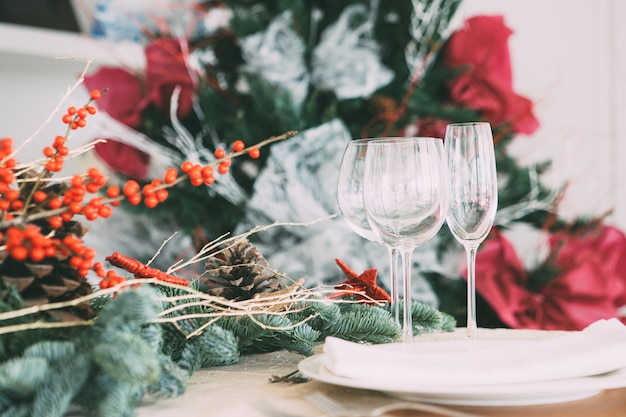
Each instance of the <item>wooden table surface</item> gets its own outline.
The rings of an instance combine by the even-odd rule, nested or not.
[[[262,411],[261,403],[270,404],[272,407],[292,413],[296,417],[312,417],[319,416],[323,413],[307,401],[305,396],[314,392],[322,392],[339,401],[354,410],[368,410],[397,401],[379,392],[334,386],[316,381],[301,383],[270,383],[269,378],[273,375],[284,375],[295,369],[302,356],[288,352],[281,351],[271,353],[246,356],[240,363],[230,366],[202,369],[194,374],[184,395],[176,399],[146,401],[138,410],[138,417],[163,417],[167,416],[204,417],[273,417]],[[449,406],[449,408],[470,412],[485,417],[626,417],[626,388],[605,391],[590,398],[563,403],[546,405],[506,407],[489,407]],[[416,411],[401,411],[393,415],[408,417],[435,415]]]

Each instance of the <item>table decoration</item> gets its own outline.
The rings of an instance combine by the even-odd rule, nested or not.
[[[17,158],[20,147],[14,147],[12,138],[0,139],[0,411],[4,415],[32,415],[63,416],[70,407],[78,407],[85,416],[131,415],[142,399],[181,396],[192,373],[202,367],[233,364],[246,354],[285,349],[309,356],[328,334],[373,343],[398,341],[401,333],[386,304],[368,296],[375,286],[375,271],[370,271],[369,287],[336,290],[331,287],[305,288],[303,279],[293,279],[271,267],[248,237],[279,224],[260,225],[240,235],[216,237],[188,259],[182,259],[164,271],[118,251],[106,255],[105,262],[95,261],[96,252],[83,241],[89,230],[82,223],[108,219],[123,199],[152,209],[172,197],[169,192],[184,182],[210,187],[229,175],[230,160],[239,157],[256,158],[264,145],[293,135],[292,131],[248,145],[236,140],[226,149],[218,148],[215,161],[202,165],[187,161],[165,170],[164,176],[141,186],[134,180],[127,180],[121,187],[109,181],[95,166],[65,177],[54,177],[64,172],[66,159],[93,150],[94,143],[75,150],[69,149],[74,131],[87,125],[97,111],[92,104],[107,92],[93,89],[90,100],[82,106],[68,106],[61,116],[56,115],[64,102],[60,103],[45,123],[61,119],[66,131],[42,149],[43,158],[22,164]],[[451,318],[425,304],[414,303],[416,331],[450,330],[455,326]],[[185,266],[203,264],[204,272],[190,277]],[[83,82],[81,76],[63,100]],[[304,227],[313,224],[290,222],[291,227]],[[169,241],[154,249],[156,258]]]
[[[164,160],[211,160],[214,148],[235,139],[267,137],[290,130],[301,132],[291,141],[273,144],[255,161],[233,161],[233,177],[206,193],[191,187],[180,187],[170,201],[148,217],[136,209],[128,212],[128,223],[151,231],[157,215],[161,230],[180,230],[180,252],[196,250],[212,236],[235,230],[240,233],[255,225],[287,220],[305,222],[338,212],[331,183],[339,166],[338,156],[348,139],[395,135],[443,137],[447,123],[479,120],[492,124],[499,177],[499,210],[492,235],[485,241],[508,239],[515,251],[516,236],[510,232],[521,224],[535,231],[539,243],[561,234],[571,236],[595,229],[604,218],[561,219],[558,205],[566,186],[549,187],[541,180],[551,161],[523,164],[509,153],[510,144],[537,130],[533,101],[515,91],[508,40],[514,35],[502,16],[486,15],[459,21],[455,15],[462,2],[458,0],[380,2],[376,0],[361,0],[339,5],[321,2],[225,1],[163,1],[147,10],[144,3],[129,5],[122,0],[99,0],[94,15],[93,36],[117,41],[131,40],[144,46],[145,56],[113,67],[101,67],[86,78],[89,89],[107,85],[112,90],[99,107],[111,117],[103,125],[100,137],[111,139],[97,147],[98,154],[122,179],[131,178],[146,183],[160,170]],[[307,276],[308,285],[334,284],[337,278],[334,258],[342,259],[359,271],[375,266],[381,276],[389,276],[389,265],[379,265],[385,250],[353,236],[337,217],[308,228],[279,227],[250,238],[272,265],[292,276]],[[445,227],[441,234],[414,255],[414,271],[426,279],[414,280],[414,297],[454,315],[462,325],[466,319],[464,271],[457,260],[464,254]],[[549,254],[521,268],[522,281],[507,273],[501,286],[521,286],[531,297],[564,274],[563,265],[554,264],[561,246],[553,246]],[[477,312],[485,326],[524,326],[534,313],[523,309],[519,313],[529,319],[513,321],[491,286],[482,285],[479,273]],[[110,248],[142,260],[147,257],[134,242],[109,238]],[[554,327],[580,329],[594,320],[571,320],[571,313],[553,317]],[[478,265],[496,273],[500,264],[491,256],[482,260],[479,250]],[[620,315],[612,305],[601,312],[604,318]],[[625,278],[617,267],[608,272],[620,282]],[[206,203],[220,209],[208,216],[202,209]],[[604,291],[596,301],[604,306],[611,293]],[[120,153],[137,162],[121,163]],[[329,250],[333,256],[319,257],[320,250]],[[176,86],[181,89],[177,100],[171,99]],[[597,311],[597,304],[578,307]],[[615,247],[611,253],[622,256]]]

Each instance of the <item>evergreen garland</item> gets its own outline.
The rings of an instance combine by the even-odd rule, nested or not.
[[[400,327],[393,321],[388,305],[372,305],[355,303],[351,300],[331,301],[319,295],[311,295],[308,300],[295,303],[283,311],[257,311],[250,315],[223,317],[211,323],[205,318],[185,318],[211,309],[207,306],[200,306],[184,301],[166,301],[190,293],[170,287],[144,284],[138,288],[121,290],[115,297],[98,297],[91,301],[98,314],[95,322],[90,326],[69,327],[63,332],[54,332],[43,329],[26,330],[0,336],[4,354],[0,359],[0,413],[4,416],[32,416],[61,417],[71,405],[78,406],[87,417],[132,416],[136,407],[146,395],[162,398],[175,397],[184,393],[187,381],[196,370],[204,367],[235,364],[243,355],[285,349],[305,355],[312,355],[314,347],[322,343],[326,336],[337,336],[348,340],[372,343],[387,343],[401,340]],[[413,306],[414,332],[449,331],[455,327],[451,317],[416,301]],[[154,323],[165,309],[180,306],[171,317],[181,317],[176,322]],[[44,313],[23,316],[22,323],[31,323],[46,319]],[[185,337],[207,323],[206,327],[195,336]],[[10,340],[19,342],[19,346],[10,344]],[[6,320],[1,323],[5,324],[16,320]]]

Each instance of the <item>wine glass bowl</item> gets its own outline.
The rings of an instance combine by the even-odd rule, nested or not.
[[[494,144],[490,124],[484,122],[454,123],[447,126],[445,138],[445,146],[450,176],[450,197],[449,208],[446,220],[449,228],[455,239],[462,244],[466,252],[467,266],[467,339],[477,338],[477,330],[475,292],[475,266],[477,249],[487,236],[493,225],[497,209],[498,193]]]
[[[397,266],[398,254],[396,250],[382,241],[378,235],[371,228],[365,210],[363,198],[364,176],[365,163],[368,145],[373,139],[353,139],[346,146],[340,164],[338,178],[337,197],[339,212],[352,230],[365,239],[385,246],[388,252],[390,268],[390,275],[389,279],[392,314],[396,323],[400,325],[399,316],[397,275]]]
[[[363,180],[365,160],[369,139],[356,139],[350,141],[346,146],[340,164],[338,177],[337,198],[339,210],[344,219],[351,229],[359,235],[368,240],[379,243],[383,243],[376,234],[372,231],[367,219],[363,202]]]
[[[423,244],[436,235],[444,222],[447,211],[448,176],[443,143],[441,139],[431,138],[388,138],[383,140],[374,140],[369,143],[366,157],[363,196],[365,209],[370,226],[383,242],[399,251],[403,266],[403,293],[404,297],[403,320],[403,341],[412,341],[411,265],[411,256],[415,248]]]

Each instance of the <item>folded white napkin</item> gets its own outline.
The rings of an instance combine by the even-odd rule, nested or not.
[[[400,343],[377,345],[368,345],[351,342],[329,336],[325,341],[323,359],[325,368],[335,375],[347,378],[378,381],[387,380],[397,383],[456,386],[461,385],[487,385],[547,381],[597,375],[626,367],[626,326],[616,319],[597,321],[581,331],[560,333],[552,338],[540,340],[502,340],[495,343],[483,343],[479,340],[452,340],[412,343]]]

